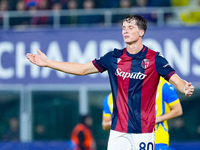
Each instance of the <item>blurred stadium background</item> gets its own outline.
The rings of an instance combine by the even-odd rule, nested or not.
[[[181,77],[193,83],[196,88],[194,94],[191,98],[187,98],[182,94],[178,92],[183,108],[183,116],[169,121],[171,146],[179,150],[195,150],[200,149],[200,37],[200,0],[103,0],[21,0],[0,0],[0,113],[0,149],[5,150],[63,150],[69,149],[71,132],[73,128],[79,121],[79,115],[91,114],[94,120],[94,124],[92,129],[97,145],[97,150],[105,150],[107,143],[109,132],[103,131],[101,126],[102,114],[102,106],[104,98],[110,91],[109,81],[106,73],[86,76],[82,77],[78,76],[68,75],[45,68],[40,68],[29,63],[25,56],[27,52],[36,53],[37,48],[41,49],[50,58],[55,60],[85,63],[101,56],[114,48],[122,48],[124,45],[121,33],[121,24],[122,18],[128,14],[135,13],[143,15],[148,21],[149,26],[146,34],[144,37],[144,44],[153,49],[159,51],[168,59],[170,63]],[[12,126],[16,132],[11,132],[9,126]]]

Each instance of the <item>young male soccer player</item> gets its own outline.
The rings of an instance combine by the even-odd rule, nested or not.
[[[141,15],[129,15],[123,20],[122,29],[122,33],[124,41],[126,44],[126,48],[120,50],[116,49],[107,53],[99,59],[94,60],[85,64],[74,63],[70,62],[59,62],[48,59],[45,54],[38,50],[39,55],[35,54],[27,54],[27,58],[33,63],[42,67],[47,67],[71,74],[79,75],[83,75],[107,71],[109,75],[113,96],[113,112],[111,128],[108,144],[108,149],[111,150],[122,149],[126,150],[129,149],[133,150],[144,149],[153,149],[154,145],[154,133],[153,131],[155,123],[155,103],[156,91],[160,76],[162,76],[176,87],[181,92],[188,96],[192,95],[194,88],[191,83],[188,83],[177,75],[174,69],[170,66],[165,58],[157,52],[150,49],[146,46],[142,44],[142,39],[147,28],[147,22]]]
[[[181,115],[182,115],[182,107],[180,101],[176,92],[173,86],[164,79],[161,76],[157,91],[156,100],[156,115],[155,134],[155,150],[173,150],[169,145],[169,137],[167,120],[177,117]],[[109,95],[105,97],[103,105],[103,111],[102,128],[105,130],[109,130],[111,125],[111,117],[113,109],[112,107],[113,103],[112,93],[109,94]]]
[[[161,77],[157,91],[156,102],[156,115],[155,134],[155,150],[174,150],[173,148],[169,147],[169,140],[168,125],[167,120],[177,117],[181,115],[182,115],[182,107],[180,101],[176,92],[173,86]]]

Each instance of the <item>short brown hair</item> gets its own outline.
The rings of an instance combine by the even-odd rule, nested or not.
[[[135,14],[131,14],[129,15],[128,15],[124,18],[123,22],[127,21],[125,22],[132,22],[130,21],[135,20],[136,21],[136,25],[137,25],[139,29],[144,30],[146,33],[147,25],[147,21],[143,16]]]

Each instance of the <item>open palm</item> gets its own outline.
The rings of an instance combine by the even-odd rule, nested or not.
[[[47,56],[38,49],[37,48],[37,52],[40,54],[32,54],[28,53],[26,56],[29,60],[31,62],[36,65],[43,67],[45,67],[47,64],[47,58],[48,60]]]

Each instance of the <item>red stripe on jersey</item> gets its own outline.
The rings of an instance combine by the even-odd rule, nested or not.
[[[96,62],[96,60],[93,60],[92,62],[94,66],[98,69],[98,71],[102,73],[103,71],[103,70]]]
[[[144,52],[145,51],[147,47],[145,46],[142,52]]]
[[[142,88],[141,99],[141,121],[142,133],[149,133],[153,132],[154,127],[155,123],[155,103],[157,90],[157,86],[159,82],[159,76],[156,70],[155,63],[155,58],[156,52],[149,49],[147,52],[146,56],[146,60],[147,58],[149,62],[149,66],[145,69],[145,75],[147,75],[143,82]]]
[[[172,71],[166,78],[167,81],[169,81],[169,79],[170,79],[172,75],[176,73],[175,71]]]
[[[115,130],[118,131],[123,132],[127,132],[128,128],[128,122],[129,118],[128,111],[129,111],[128,106],[128,95],[129,83],[130,77],[124,78],[121,76],[117,76],[117,80],[118,88],[116,104],[118,112],[118,118]],[[125,61],[128,59],[132,59],[131,57],[127,56],[126,51],[126,49],[125,49],[123,54],[120,58],[120,62],[119,60],[117,68],[119,68],[121,73],[123,74],[130,73],[131,66],[131,62],[133,61]]]

